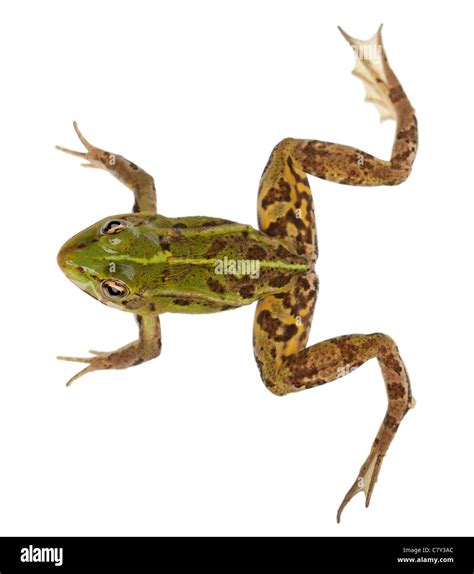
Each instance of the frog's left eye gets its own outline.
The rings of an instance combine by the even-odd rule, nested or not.
[[[114,219],[115,220],[110,220],[103,225],[100,231],[100,235],[114,235],[119,233],[123,231],[128,228],[128,223],[122,220]]]
[[[122,281],[114,279],[110,279],[102,281],[101,286],[101,290],[104,296],[111,299],[119,299],[124,297],[129,294],[129,290],[127,286]]]

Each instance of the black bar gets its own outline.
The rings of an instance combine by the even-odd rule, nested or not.
[[[186,569],[193,571],[200,569],[284,569],[291,571],[304,569],[312,572],[337,569],[348,571],[374,569],[380,572],[398,571],[423,572],[431,571],[442,572],[450,571],[474,573],[474,549],[473,538],[434,537],[380,538],[367,537],[351,538],[342,537],[312,538],[170,538],[140,537],[134,538],[86,537],[8,537],[0,539],[0,574],[19,571],[39,571],[60,572],[65,569],[77,571],[119,569],[131,571],[148,569],[155,571]]]

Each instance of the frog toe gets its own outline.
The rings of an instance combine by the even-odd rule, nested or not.
[[[57,145],[54,147],[58,150],[73,156],[82,158],[87,159],[87,153],[73,150]]]
[[[83,135],[79,129],[76,120],[73,124],[75,130],[81,142],[87,150],[85,153],[60,146],[55,146],[58,150],[73,156],[85,159],[87,163],[80,164],[84,167],[88,167],[106,169],[106,161],[110,159],[110,154],[103,150],[92,145]]]
[[[88,358],[77,357],[61,356],[57,356],[57,359],[60,360],[75,362],[89,363],[91,362],[93,358],[92,357]]]
[[[77,373],[72,377],[70,378],[66,384],[67,388],[69,386],[75,381],[87,373],[96,370],[96,369],[91,363],[90,365],[86,367]]]
[[[86,139],[78,127],[78,125],[76,121],[74,121],[73,124],[74,129],[77,135],[81,142],[88,151],[93,151],[97,149]]]
[[[58,356],[57,359],[62,360],[74,362],[86,363],[89,365],[80,371],[70,379],[66,384],[66,386],[69,386],[76,380],[87,373],[99,370],[107,369],[113,366],[111,361],[109,359],[109,353],[90,352],[97,356],[87,358],[75,357]]]
[[[371,453],[361,469],[358,476],[353,484],[346,494],[337,512],[337,522],[340,522],[342,512],[345,507],[356,494],[363,491],[365,494],[365,506],[368,507],[370,503],[371,497],[378,475],[383,457],[377,454]]]

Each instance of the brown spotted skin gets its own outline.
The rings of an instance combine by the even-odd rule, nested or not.
[[[207,313],[231,309],[257,301],[253,335],[255,357],[264,383],[271,392],[279,396],[319,386],[344,376],[370,359],[378,359],[388,398],[387,410],[368,456],[339,508],[337,520],[346,505],[357,492],[364,491],[368,505],[385,455],[403,417],[414,404],[407,371],[394,341],[383,333],[343,335],[306,347],[318,291],[318,279],[314,269],[318,253],[313,201],[307,174],[338,183],[357,186],[398,185],[409,176],[416,153],[418,138],[415,112],[386,58],[380,30],[369,40],[362,41],[343,34],[359,56],[353,74],[363,80],[367,98],[376,105],[383,119],[395,119],[397,127],[390,160],[383,160],[356,148],[323,141],[286,138],[275,147],[263,172],[258,193],[258,229],[225,220],[207,217],[167,218],[156,213],[156,192],[152,177],[123,157],[92,146],[74,126],[87,152],[62,150],[87,160],[90,166],[105,169],[133,191],[135,199],[133,214],[118,216],[123,224],[110,234],[120,235],[114,252],[117,263],[113,280],[125,295],[114,307],[135,313],[139,326],[139,339],[112,353],[96,353],[87,359],[63,358],[88,363],[87,367],[69,381],[95,370],[134,366],[159,355],[161,348],[159,314],[166,312]],[[104,239],[96,236],[106,219],[71,239],[57,257],[65,272],[84,290],[104,303],[110,304],[98,290],[109,273],[109,256],[92,257]],[[215,274],[213,264],[226,258],[258,261],[263,265],[257,277]],[[128,277],[119,275],[122,269],[133,269],[135,281],[131,288],[125,284]],[[374,50],[380,50],[378,59],[365,57]],[[93,268],[77,263],[82,257],[85,262],[94,261]]]
[[[306,174],[293,154],[294,146],[297,141],[287,138],[278,144],[273,151],[262,175],[258,196],[258,207],[257,211],[259,228],[268,235],[284,239],[294,252],[304,256],[313,265],[317,257],[316,232],[313,202],[310,187]]]
[[[254,322],[254,353],[263,381],[269,390],[279,396],[321,385],[347,374],[372,358],[378,358],[388,397],[387,412],[368,457],[362,466],[355,482],[344,498],[337,515],[338,522],[343,508],[357,492],[364,491],[368,507],[382,461],[402,419],[414,402],[406,369],[395,344],[387,335],[382,334],[341,336],[306,348],[318,287],[318,281],[314,271],[292,282],[285,292],[266,296],[258,302]],[[306,174],[343,184],[366,186],[399,184],[408,177],[415,157],[417,145],[417,124],[414,110],[387,61],[379,30],[369,42],[382,47],[381,64],[376,68],[369,63],[357,62],[355,74],[363,78],[368,92],[375,86],[376,95],[381,98],[379,110],[397,121],[397,130],[390,161],[384,161],[358,149],[343,145],[313,140],[284,139],[274,148],[261,179],[258,200],[258,218],[260,229],[269,235],[279,238],[296,252],[305,255],[309,264],[314,265],[317,255],[316,231],[311,193]],[[350,43],[357,46],[360,42],[343,33]]]

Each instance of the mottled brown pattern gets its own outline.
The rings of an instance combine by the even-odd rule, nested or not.
[[[294,324],[286,324],[277,318],[273,317],[269,310],[262,310],[257,316],[256,320],[262,330],[267,332],[273,340],[280,342],[283,341],[288,341],[297,331],[297,326]]]
[[[251,245],[253,246],[249,247],[246,253],[248,259],[259,260],[264,260],[267,256],[267,250],[264,248],[258,245]]]
[[[255,293],[255,285],[253,284],[247,284],[243,286],[239,289],[239,293],[241,297],[245,299],[253,297]]]
[[[406,128],[398,131],[396,135],[396,140],[405,140],[411,143],[416,143],[418,135],[417,124],[416,116],[413,116],[413,120],[411,124]]]
[[[186,299],[180,298],[176,298],[172,300],[175,305],[183,306],[187,306],[191,304],[193,302],[191,301]]]
[[[316,260],[317,252],[313,205],[309,183],[305,174],[291,153],[297,141],[287,137],[279,143],[273,150],[263,174],[259,190],[259,202],[258,215],[260,228],[271,236],[285,238],[285,242],[299,255],[305,255],[312,263]]]
[[[224,293],[226,289],[224,285],[217,280],[212,278],[209,278],[207,282],[208,285],[211,291],[218,293]]]
[[[384,356],[384,362],[388,368],[392,369],[394,371],[399,375],[402,373],[402,366],[396,356],[392,353],[391,353],[386,356]]]
[[[225,240],[220,238],[216,238],[211,244],[211,245],[206,252],[206,257],[214,257],[218,255],[226,245],[226,241]]]
[[[405,397],[406,391],[405,387],[401,384],[397,383],[392,383],[394,384],[387,384],[387,392],[389,399],[397,399]]]
[[[289,202],[291,199],[291,188],[288,182],[287,182],[281,177],[276,187],[271,187],[267,194],[263,197],[261,201],[261,205],[262,209],[267,209],[271,205],[277,202]]]
[[[389,93],[389,97],[392,103],[396,103],[405,98],[406,98],[406,96],[401,85],[399,84],[399,85],[394,87],[390,89]]]
[[[296,317],[301,315],[301,310],[306,308],[315,301],[318,285],[318,280],[316,276],[311,275],[312,283],[309,281],[307,276],[300,276],[294,280],[294,285],[291,291],[286,291],[273,295],[274,300],[280,301],[282,306],[290,312],[291,316]]]
[[[277,287],[282,287],[286,285],[290,282],[292,278],[290,274],[286,275],[276,275],[268,280],[268,284],[272,287],[279,288]]]
[[[396,418],[395,417],[388,414],[386,414],[384,418],[383,424],[388,428],[392,430],[394,430],[398,427],[398,423]]]

